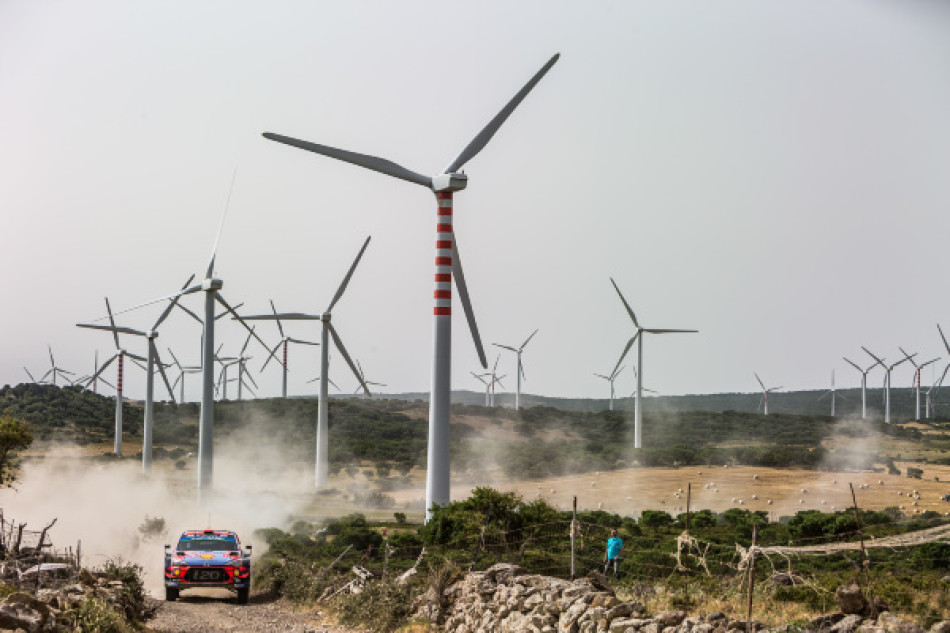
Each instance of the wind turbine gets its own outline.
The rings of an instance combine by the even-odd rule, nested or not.
[[[429,188],[435,193],[438,203],[435,273],[433,357],[429,421],[426,498],[426,518],[430,518],[433,505],[446,505],[450,500],[450,458],[449,454],[451,369],[451,291],[453,278],[474,339],[482,368],[488,368],[478,333],[464,278],[452,225],[453,193],[465,189],[468,176],[460,169],[482,150],[505,121],[560,57],[556,53],[500,111],[441,173],[431,177],[414,172],[388,160],[308,142],[270,133],[264,133],[265,138],[340,160]]]
[[[114,360],[118,360],[117,371],[116,395],[114,454],[122,456],[123,404],[124,357],[128,356],[143,361],[148,359],[127,352],[121,345],[118,336],[119,332],[125,332],[125,328],[120,330],[115,325],[112,310],[106,297],[108,316],[111,326],[96,326],[76,324],[80,327],[93,327],[97,329],[104,329],[112,332],[116,348],[116,353],[104,363],[86,384],[93,383]]]
[[[635,448],[642,448],[642,399],[643,387],[642,383],[643,375],[643,334],[690,333],[698,333],[694,330],[670,329],[650,329],[641,327],[633,311],[622,294],[614,280],[610,278],[612,284],[621,300],[637,331],[628,341],[615,367],[619,367],[621,363],[635,341],[638,341],[637,380],[637,396],[635,404],[635,423],[634,440]]]
[[[867,376],[870,371],[879,364],[878,362],[872,363],[867,369],[863,369],[858,365],[846,357],[841,357],[862,374],[861,384],[862,404],[862,419],[866,419],[867,408],[866,405],[866,392]]]
[[[150,473],[152,464],[152,434],[154,423],[154,377],[156,364],[172,401],[175,402],[173,390],[164,371],[165,367],[160,358],[155,341],[158,336],[158,328],[171,312],[178,300],[176,296],[164,310],[149,331],[141,331],[126,327],[117,327],[107,298],[106,303],[110,321],[110,326],[104,326],[89,324],[77,324],[78,327],[100,330],[110,331],[113,335],[117,348],[121,350],[119,345],[118,334],[123,333],[135,336],[145,337],[148,342],[146,394],[143,429],[142,462],[143,472]],[[121,422],[117,421],[117,435],[121,443]],[[121,419],[121,398],[118,398],[117,414]],[[140,358],[129,354],[133,359]],[[99,371],[100,373],[105,368],[105,364]],[[98,377],[97,373],[90,382]],[[120,356],[120,369],[122,361]]]
[[[292,343],[316,346],[320,344],[293,338],[286,335],[284,331],[272,299],[270,303],[272,309],[273,317],[277,324],[281,339],[271,351],[271,355],[266,359],[261,371],[265,369],[271,358],[276,358],[275,353],[278,348],[283,346],[282,355],[282,398],[286,399],[288,396],[287,386],[288,374],[288,345]]]
[[[762,387],[763,393],[762,397],[760,401],[760,405],[763,405],[763,415],[768,415],[768,406],[769,394],[770,392],[779,390],[783,388],[782,386],[769,388],[766,388],[763,382],[759,376],[754,371],[754,374],[761,387]]]
[[[76,380],[74,384],[79,383],[83,383],[83,388],[88,388],[88,385],[91,381],[93,393],[98,394],[97,390],[98,382],[101,381],[110,387],[114,389],[115,387],[105,379],[98,375],[99,369],[100,367],[98,361],[98,350],[95,350],[94,357],[94,369],[93,374],[86,375]]]
[[[366,398],[372,397],[368,389],[368,385],[379,386],[386,386],[385,383],[372,382],[365,379],[365,374],[358,359],[356,362],[359,374],[359,383],[360,383],[354,393],[358,393],[362,387],[363,391],[363,397]]]
[[[908,356],[889,366],[885,365],[884,359],[877,357],[866,348],[862,346],[862,349],[878,362],[885,370],[884,390],[885,414],[885,423],[889,424],[891,419],[890,412],[890,405],[891,403],[890,396],[891,374],[892,370],[902,363],[912,358]]]
[[[489,408],[490,404],[490,400],[491,388],[492,384],[490,380],[485,378],[491,375],[489,373],[481,374],[477,374],[473,372],[470,372],[473,377],[475,378],[485,386],[485,402],[484,406]]]
[[[35,378],[29,370],[24,366],[23,368],[24,370],[27,374],[33,384],[39,384],[37,385],[46,384],[44,381],[35,379]]]
[[[832,370],[831,375],[831,386],[830,390],[818,398],[819,401],[831,395],[831,417],[836,417],[836,396],[835,379],[834,370]],[[844,396],[840,396],[845,400]]]
[[[242,317],[247,320],[303,320],[318,321],[322,322],[321,341],[321,357],[320,394],[318,404],[318,416],[316,434],[315,487],[324,489],[327,485],[329,469],[328,452],[328,395],[329,373],[329,339],[331,335],[337,348],[367,393],[370,392],[359,370],[351,359],[331,322],[333,309],[344,293],[353,274],[370,241],[368,236],[324,313],[317,315],[298,313],[289,313],[247,316]]]
[[[597,373],[593,374],[609,382],[610,389],[609,410],[613,411],[613,404],[615,393],[614,382],[624,367],[620,367],[614,369],[609,375],[605,375]]]
[[[51,368],[45,373],[41,379],[41,381],[45,381],[48,376],[51,376],[51,384],[55,387],[57,384],[57,376],[60,376],[69,382],[68,375],[74,375],[74,372],[71,372],[58,367],[55,362],[51,347],[48,343],[48,348],[51,364]]]
[[[211,490],[213,482],[213,437],[214,415],[214,340],[216,316],[215,312],[216,302],[220,304],[247,329],[262,346],[270,352],[267,346],[240,317],[232,306],[221,296],[222,280],[214,277],[214,267],[217,248],[227,211],[234,180],[233,176],[231,186],[204,278],[200,283],[167,296],[155,299],[123,311],[133,310],[149,304],[200,292],[204,292],[204,318],[200,319],[203,325],[202,350],[202,393],[199,418],[198,477],[198,496],[200,501]]]
[[[537,328],[522,344],[521,346],[517,348],[510,346],[493,343],[494,346],[511,351],[517,355],[516,377],[515,411],[520,409],[520,393],[522,381],[525,377],[523,366],[522,357],[523,352],[526,346],[539,330]]]
[[[256,395],[254,391],[245,381],[245,377],[258,389],[258,385],[246,368],[247,361],[253,357],[246,355],[246,350],[252,336],[249,333],[238,355],[238,378],[237,382],[238,394],[238,401],[242,400],[243,396],[243,388],[247,388],[254,395]]]
[[[173,389],[180,384],[180,394],[179,401],[183,403],[185,400],[185,391],[184,393],[185,382],[184,378],[187,373],[200,373],[203,369],[199,366],[183,366],[177,358],[170,348],[168,348],[169,353],[172,357],[174,361],[174,365],[179,369],[179,375],[172,384]]]
[[[910,355],[900,347],[897,347],[915,367],[913,382],[913,386],[915,389],[915,420],[920,421],[920,380],[921,370],[925,367],[934,363],[940,358],[938,357],[918,365],[912,358],[917,354]]]

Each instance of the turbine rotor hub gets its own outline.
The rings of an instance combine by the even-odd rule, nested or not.
[[[223,280],[213,278],[209,278],[202,281],[201,288],[206,291],[215,290],[220,290],[223,286]]]
[[[459,191],[465,189],[467,185],[467,175],[461,172],[456,173],[443,173],[432,178],[432,187],[433,191],[438,192],[446,191],[450,192]]]

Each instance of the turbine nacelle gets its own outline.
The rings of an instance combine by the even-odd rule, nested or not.
[[[326,312],[321,315],[320,316],[320,321],[325,323],[329,323],[331,320],[332,316],[330,312]]]
[[[212,278],[208,278],[201,282],[201,289],[205,291],[220,290],[223,286],[223,281],[219,279]]]
[[[467,175],[462,171],[457,173],[444,173],[433,177],[431,187],[434,192],[440,192],[444,191],[453,192],[465,189],[467,185]]]

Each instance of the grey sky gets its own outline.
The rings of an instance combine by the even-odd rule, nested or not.
[[[423,188],[265,140],[260,132],[270,131],[387,158],[425,174],[442,169],[554,52],[563,57],[482,152],[466,166],[470,187],[455,197],[455,226],[478,322],[493,363],[492,341],[515,345],[540,328],[525,354],[526,392],[557,396],[607,397],[607,385],[592,373],[609,373],[633,329],[607,278],[613,275],[645,327],[698,328],[700,333],[647,339],[645,385],[665,394],[755,390],[754,370],[768,383],[796,389],[823,388],[836,367],[839,387],[857,385],[858,374],[839,357],[865,361],[859,345],[896,360],[899,344],[928,358],[943,353],[934,323],[950,324],[941,266],[950,223],[946,209],[950,184],[950,6],[940,2],[358,2],[35,2],[0,0],[0,199],[4,238],[0,256],[4,295],[0,384],[26,380],[22,367],[45,372],[49,341],[61,366],[83,374],[112,348],[110,336],[73,327],[104,314],[103,296],[122,308],[172,291],[206,265],[233,170],[238,172],[216,266],[229,302],[246,302],[242,312],[265,312],[270,298],[283,311],[323,311],[366,235],[374,239],[333,317],[348,349],[386,392],[429,390],[435,200]],[[476,357],[460,309],[455,312],[452,386],[476,390]],[[158,341],[188,363],[198,363],[199,329],[183,313],[169,320]],[[319,358],[317,348],[291,348],[291,394],[312,393]],[[119,323],[145,329],[156,318],[157,307],[122,316]],[[230,322],[219,329],[225,352],[236,352],[244,337]],[[333,352],[330,377],[350,390],[356,382]],[[279,372],[268,366],[262,395],[279,394]],[[128,395],[143,396],[143,372],[128,371]],[[632,392],[635,380],[627,362],[617,395]],[[292,336],[316,339],[318,326],[293,325]],[[502,356],[499,370],[513,376],[513,355]],[[276,343],[276,326],[260,324],[262,337]],[[910,385],[910,371],[895,373],[894,386]],[[127,338],[126,347],[144,354],[144,341]],[[258,369],[264,352],[253,347]]]

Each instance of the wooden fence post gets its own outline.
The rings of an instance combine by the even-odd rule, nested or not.
[[[757,524],[753,522],[752,543],[749,552],[750,557],[749,562],[748,602],[747,617],[747,624],[746,629],[747,633],[753,633],[752,615],[754,583],[756,547],[757,535]]]
[[[572,582],[576,579],[576,545],[577,523],[577,497],[573,496],[573,511],[570,532],[571,553],[570,568],[570,576]]]

